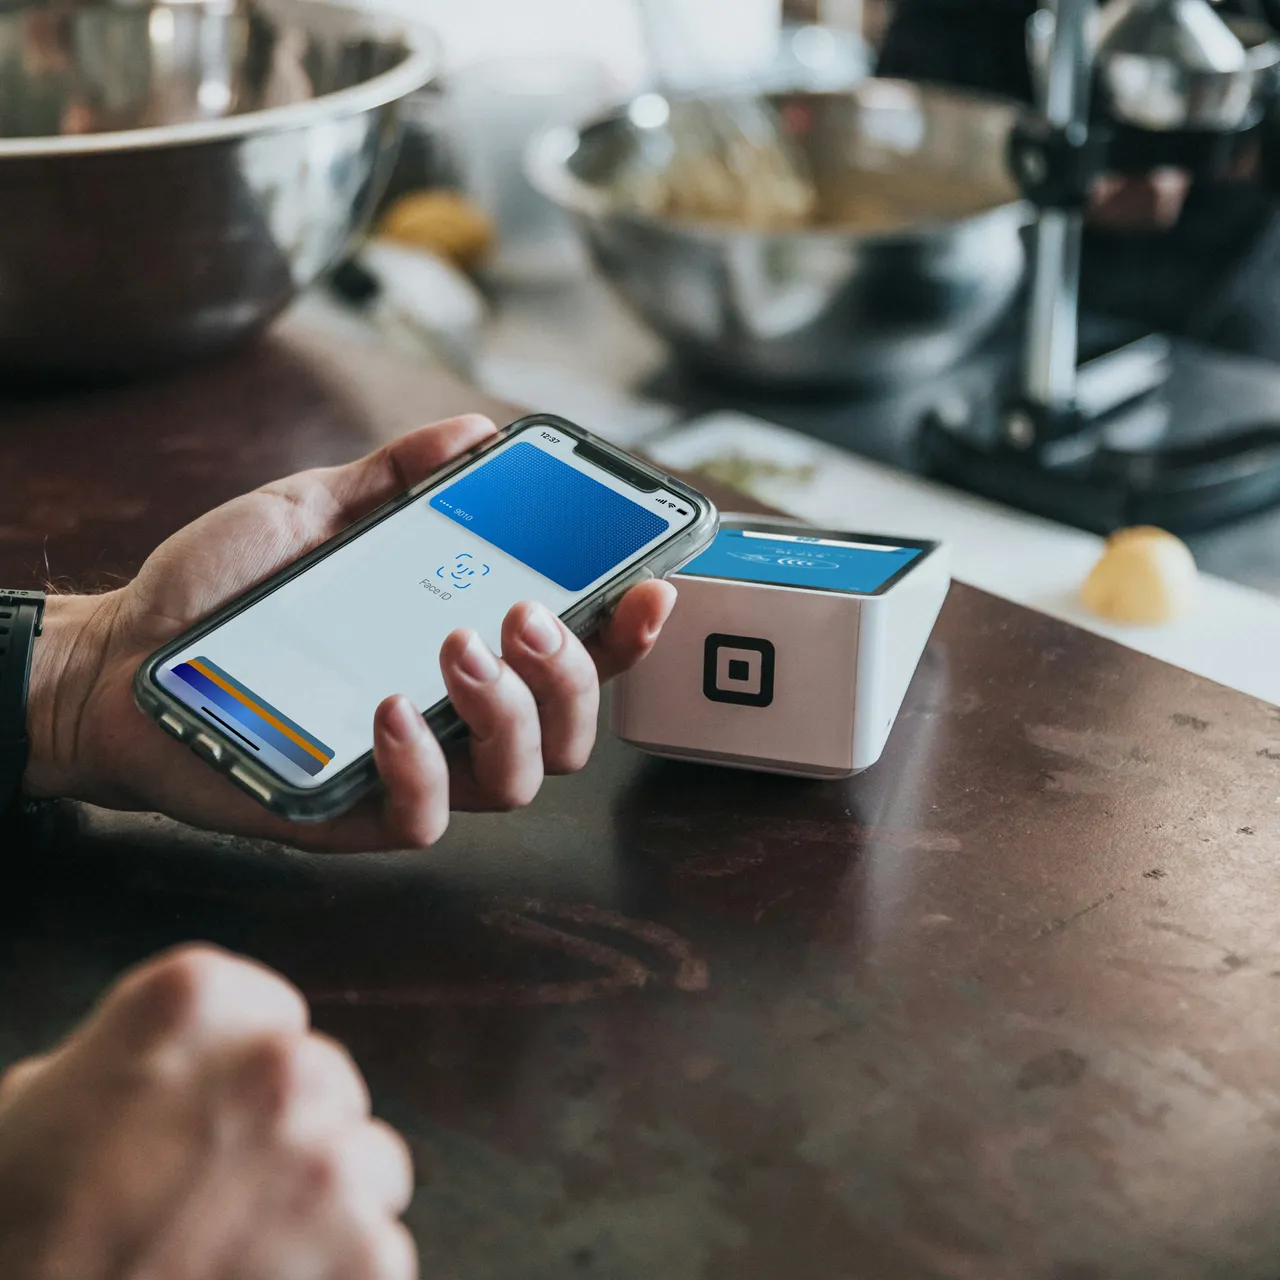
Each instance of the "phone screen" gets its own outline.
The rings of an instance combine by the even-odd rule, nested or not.
[[[387,517],[163,663],[155,677],[164,688],[290,784],[314,789],[371,751],[373,711],[389,694],[406,693],[424,713],[447,697],[438,657],[444,638],[458,627],[473,627],[497,653],[504,617],[515,603],[533,598],[560,615],[699,518],[688,500],[662,488],[646,493],[575,453],[576,438],[536,424],[524,429],[465,469]]]
[[[711,546],[687,565],[682,573],[695,576],[718,578],[864,595],[875,594],[906,571],[923,553],[924,548],[860,540],[855,534],[848,537],[787,535],[760,530],[722,528]]]

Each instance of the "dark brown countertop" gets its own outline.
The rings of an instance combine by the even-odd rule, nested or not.
[[[461,818],[433,854],[327,859],[195,833],[159,819],[67,807],[32,848],[11,849],[0,907],[0,1063],[48,1043],[127,962],[180,938],[211,938],[276,964],[313,998],[319,1023],[351,1044],[384,1114],[413,1138],[421,1183],[411,1213],[428,1276],[773,1280],[921,1277],[985,1280],[1212,1277],[1275,1280],[1280,1249],[1280,711],[971,588],[954,587],[882,762],[848,784],[804,783],[652,762],[607,739],[585,775],[553,782],[525,814]],[[21,587],[47,571],[60,582],[99,584],[129,573],[158,539],[216,501],[286,470],[348,457],[415,422],[475,403],[466,391],[363,352],[287,331],[253,350],[157,385],[0,407],[0,476],[17,478],[0,521],[0,581]]]

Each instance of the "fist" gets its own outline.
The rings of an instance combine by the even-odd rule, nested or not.
[[[413,1243],[398,1219],[412,1193],[412,1172],[406,1148],[394,1131],[370,1117],[368,1091],[350,1058],[336,1043],[309,1030],[306,1003],[295,989],[266,969],[207,947],[188,947],[162,957],[129,974],[107,995],[90,1019],[50,1055],[15,1066],[0,1082],[0,1274],[8,1280],[282,1280],[411,1280],[418,1274]]]

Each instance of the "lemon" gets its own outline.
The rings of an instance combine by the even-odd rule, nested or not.
[[[1119,531],[1108,539],[1102,555],[1081,588],[1081,599],[1090,612],[1113,622],[1142,625],[1162,625],[1186,614],[1193,608],[1198,595],[1198,572],[1191,550],[1176,536],[1155,527],[1136,527]]]
[[[465,270],[472,270],[481,265],[492,250],[496,237],[495,227],[489,217],[462,193],[448,190],[424,190],[403,195],[391,205],[380,221],[377,233],[384,238],[433,252]]]

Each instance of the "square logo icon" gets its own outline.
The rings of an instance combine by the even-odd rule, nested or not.
[[[763,639],[715,633],[706,638],[704,650],[703,692],[710,701],[762,708],[770,706],[774,697],[775,669],[775,649],[772,643]]]

